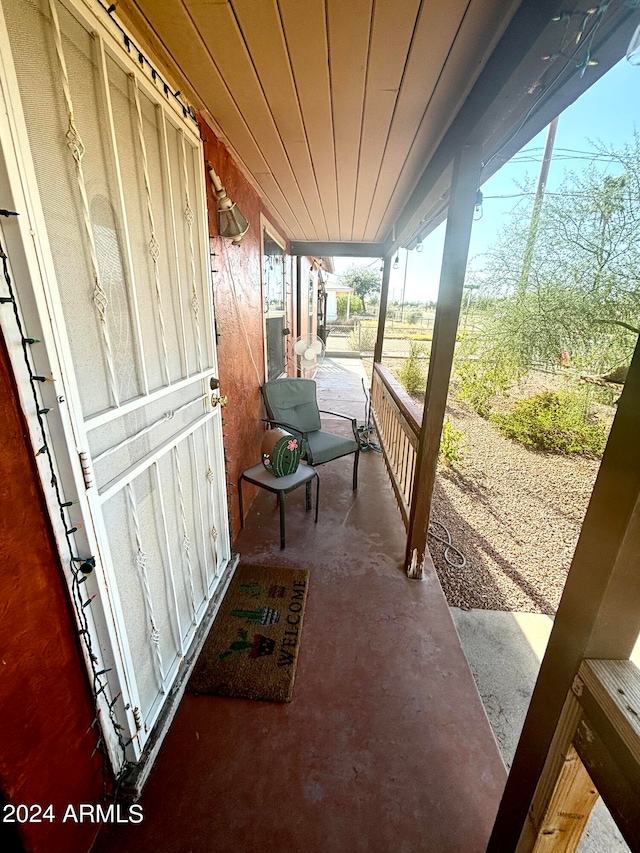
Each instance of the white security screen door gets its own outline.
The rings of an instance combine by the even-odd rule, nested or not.
[[[79,452],[84,476],[86,547],[96,548],[96,588],[105,615],[99,640],[123,692],[121,715],[130,758],[138,759],[230,557],[220,409],[213,400],[209,381],[217,375],[210,292],[203,157],[197,125],[125,36],[118,32],[99,4],[50,0],[2,0],[4,27],[3,61],[13,63],[10,99],[26,137],[14,143],[46,234],[50,263],[40,282],[49,307],[40,324],[50,323],[63,375],[72,433],[66,441]]]

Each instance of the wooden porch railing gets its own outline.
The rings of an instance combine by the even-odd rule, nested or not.
[[[408,525],[419,437],[422,419],[422,412],[388,370],[378,363],[374,363],[372,382],[372,411],[374,423],[385,462],[405,526]]]

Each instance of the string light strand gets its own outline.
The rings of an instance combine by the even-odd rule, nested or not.
[[[485,163],[485,168],[515,139],[533,115],[536,109],[544,99],[549,100],[551,96],[565,81],[565,71],[573,63],[575,68],[581,69],[581,78],[589,64],[598,64],[590,58],[595,36],[606,15],[610,2],[605,2],[588,13],[575,11],[570,14],[587,14],[587,20],[594,20],[587,38],[583,38],[584,28],[571,55],[567,55],[562,52],[566,37],[567,26],[561,40],[561,49],[555,53],[540,58],[545,61],[562,58],[568,61],[548,86],[544,86],[540,82],[546,71],[539,78],[529,89],[530,93],[537,92],[537,96],[516,127],[507,138]],[[576,59],[578,53],[582,48],[586,44],[586,50],[582,62]],[[560,16],[553,19],[558,22],[567,20]]]
[[[35,407],[35,412],[40,432],[42,445],[35,455],[46,457],[50,476],[50,481],[57,503],[69,553],[69,566],[71,577],[71,596],[79,627],[77,631],[84,645],[91,665],[90,678],[95,715],[91,728],[99,717],[98,696],[106,690],[108,682],[102,678],[109,672],[111,668],[99,668],[99,661],[92,644],[87,611],[96,596],[92,595],[84,599],[82,593],[82,586],[95,567],[95,557],[75,557],[76,551],[70,536],[82,525],[69,524],[65,512],[78,501],[65,501],[56,475],[54,463],[47,439],[47,430],[44,419],[49,409],[45,409],[39,402],[36,383],[43,380],[33,371],[29,347],[40,341],[25,334],[9,270],[9,259],[0,242],[0,260],[2,264],[2,272],[9,296],[3,298],[3,302],[11,304],[19,336]],[[122,780],[129,767],[126,755],[127,746],[122,735],[122,728],[117,720],[115,707],[120,692],[108,705],[108,716],[122,753],[122,762],[115,775],[115,784],[111,793],[112,800],[116,801]],[[102,755],[103,796],[105,800],[109,798],[108,755],[104,740],[101,734],[93,752],[100,751]],[[13,216],[18,214],[11,211],[0,211],[0,215]]]
[[[190,118],[194,123],[198,124],[196,113],[193,107],[184,103],[180,96],[180,90],[174,90],[162,76],[113,15],[117,7],[115,3],[108,6],[104,4],[102,0],[98,0],[100,6],[120,33],[124,46],[130,54],[137,55],[138,62],[142,68],[148,67],[151,79],[155,85],[159,84],[166,98],[173,98],[181,109],[184,118]]]

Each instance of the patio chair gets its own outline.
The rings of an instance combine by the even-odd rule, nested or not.
[[[263,396],[268,415],[267,422],[274,426],[279,426],[303,438],[307,444],[306,458],[310,465],[314,466],[354,453],[353,476],[353,489],[357,489],[357,477],[360,447],[356,419],[343,414],[318,409],[315,380],[299,378],[282,378],[267,382],[262,388]],[[334,434],[321,429],[321,413],[350,420],[353,432],[353,438]]]

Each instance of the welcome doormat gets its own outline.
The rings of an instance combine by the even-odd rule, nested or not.
[[[189,692],[281,702],[291,702],[307,592],[309,574],[307,570],[254,565],[240,563],[230,584],[187,686]]]

